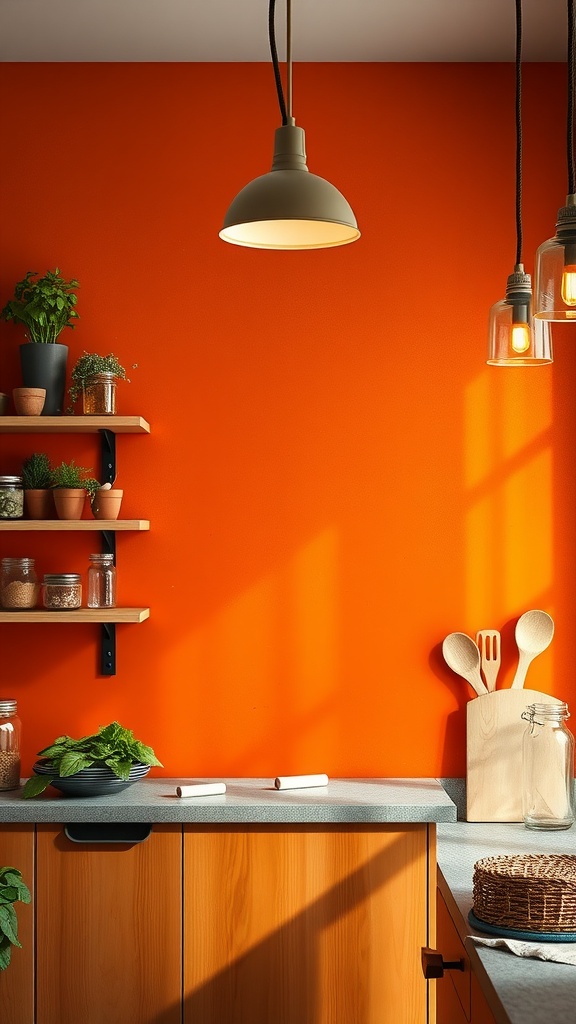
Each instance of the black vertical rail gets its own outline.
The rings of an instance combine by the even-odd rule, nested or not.
[[[116,623],[103,623],[101,627],[100,666],[101,675],[111,676],[116,674]],[[113,485],[116,477],[116,436],[113,431],[103,428],[100,432],[101,448],[101,483],[109,483]],[[114,564],[116,564],[116,536],[114,531],[103,530],[101,534],[103,552],[112,554]]]
[[[116,674],[116,623],[103,623],[101,627],[101,650],[100,667],[101,675],[106,676],[112,676]]]

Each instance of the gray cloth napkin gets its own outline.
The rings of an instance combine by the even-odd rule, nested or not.
[[[470,934],[469,938],[477,945],[493,948],[499,948],[507,950],[517,956],[557,962],[576,966],[576,943],[543,943],[515,940],[503,937],[489,938]]]

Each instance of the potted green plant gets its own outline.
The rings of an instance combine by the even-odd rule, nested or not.
[[[92,470],[76,465],[72,459],[69,463],[63,462],[52,468],[51,472],[53,492],[57,515],[61,519],[81,519],[87,493],[91,497],[100,486],[99,482],[91,476],[87,476]]]
[[[129,382],[125,369],[113,353],[103,356],[96,353],[89,353],[85,351],[76,362],[70,374],[71,382],[68,392],[71,405],[67,411],[73,413],[75,404],[82,393],[83,399],[83,414],[100,415],[114,414],[116,410],[115,398],[116,382],[119,378]]]
[[[52,517],[54,509],[52,486],[52,472],[48,456],[44,453],[34,452],[24,460],[22,466],[22,473],[24,492],[24,500],[27,513],[30,519],[48,519]]]
[[[99,728],[97,733],[78,739],[65,735],[58,737],[51,745],[38,752],[43,759],[34,766],[35,774],[26,781],[22,793],[23,798],[35,797],[41,793],[52,783],[59,783],[90,768],[94,777],[97,769],[104,775],[112,774],[113,780],[133,781],[137,775],[140,779],[145,774],[140,770],[145,766],[162,766],[151,747],[136,739],[132,731],[116,721]]]
[[[77,279],[65,280],[57,267],[54,271],[47,271],[43,277],[38,277],[37,272],[28,271],[24,279],[16,284],[13,299],[9,300],[0,313],[0,319],[24,324],[28,341],[20,346],[20,356],[23,387],[47,389],[42,415],[57,415],[62,413],[65,390],[68,347],[57,341],[65,327],[75,328],[74,322],[79,316],[76,310],[77,296],[73,290],[79,286]]]
[[[21,872],[15,868],[10,866],[0,867],[0,971],[5,969],[10,965],[12,946],[22,947],[18,937],[18,922],[14,904],[18,902],[28,904],[32,901],[30,891],[23,881]]]

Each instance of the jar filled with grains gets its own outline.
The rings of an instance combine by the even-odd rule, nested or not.
[[[23,482],[21,476],[0,475],[0,519],[16,519],[23,518],[24,508],[24,499]]]
[[[17,713],[17,702],[13,700],[0,700],[0,791],[17,789],[20,785],[21,755],[21,723]]]
[[[116,410],[116,374],[104,371],[94,374],[83,383],[83,414],[104,415],[113,415]]]
[[[43,603],[45,608],[49,610],[66,611],[80,609],[82,602],[82,587],[80,574],[72,573],[62,574],[45,574],[43,582]]]
[[[0,578],[0,606],[5,609],[12,610],[24,610],[36,607],[38,600],[40,588],[35,569],[35,560],[31,558],[19,558],[5,557],[1,559]]]

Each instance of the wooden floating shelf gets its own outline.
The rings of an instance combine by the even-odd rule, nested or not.
[[[74,531],[79,532],[113,531],[117,532],[138,531],[147,531],[151,528],[149,520],[56,520],[8,520],[0,521],[0,532]]]
[[[56,611],[40,610],[18,611],[0,611],[0,623],[94,623],[139,623],[149,618],[150,608],[143,608],[116,607],[112,608],[92,609],[84,608],[74,611]]]
[[[16,416],[0,416],[0,433],[97,433],[102,430],[109,430],[116,434],[129,433],[150,433],[150,424],[141,416],[92,416],[88,415],[68,416]]]

